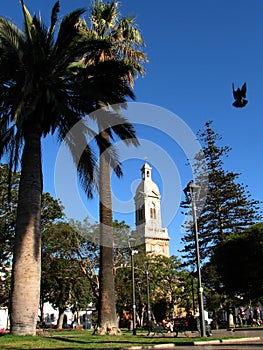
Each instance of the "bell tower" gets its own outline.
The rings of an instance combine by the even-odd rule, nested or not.
[[[153,182],[151,173],[152,169],[149,164],[145,162],[145,163],[141,169],[141,181],[138,187],[134,198],[135,204],[135,213],[136,231],[142,239],[145,246],[146,252],[150,252],[156,255],[163,255],[169,257],[169,239],[167,228],[162,228],[161,209],[161,197],[158,186]]]

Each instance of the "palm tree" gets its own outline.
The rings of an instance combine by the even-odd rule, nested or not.
[[[115,101],[115,96],[134,95],[122,77],[128,71],[125,62],[116,62],[112,60],[105,62],[95,62],[85,65],[81,59],[87,52],[94,52],[94,47],[101,46],[93,39],[83,38],[78,29],[79,18],[85,11],[81,9],[76,10],[65,16],[62,20],[55,37],[59,7],[59,1],[52,8],[50,28],[46,28],[39,17],[30,15],[23,1],[21,0],[24,19],[24,27],[23,32],[10,21],[0,16],[0,158],[4,155],[8,157],[11,169],[16,169],[21,158],[21,172],[13,259],[11,305],[11,332],[18,335],[35,334],[38,314],[40,287],[41,246],[40,219],[42,184],[41,141],[48,133],[56,134],[58,140],[67,142],[75,162],[77,162],[75,149],[79,140],[86,140],[89,129],[83,122],[82,129],[77,136],[65,137],[76,122],[82,122],[84,115],[95,109],[98,99],[106,104]],[[91,149],[87,146],[82,155],[82,161],[76,165],[82,181],[85,185],[88,195],[92,196],[93,170],[95,162]]]
[[[120,17],[118,10],[118,2],[112,1],[105,4],[102,0],[97,0],[93,4],[90,21],[90,29],[84,20],[82,23],[82,30],[89,36],[97,40],[100,40],[106,44],[102,49],[97,50],[96,57],[86,57],[86,62],[94,59],[100,62],[106,62],[112,59],[118,62],[124,60],[129,67],[129,71],[123,75],[123,79],[132,87],[138,74],[144,75],[142,63],[147,61],[146,55],[142,52],[143,42],[142,36],[136,26],[135,19],[131,17]],[[99,331],[102,335],[106,332],[115,334],[118,330],[116,311],[115,292],[113,266],[114,247],[112,223],[112,206],[110,176],[110,165],[112,165],[118,177],[122,174],[119,162],[115,162],[115,166],[109,162],[112,158],[108,153],[110,149],[100,148],[99,186],[100,208],[100,263],[99,286],[99,302],[98,319]],[[100,101],[97,106],[102,108],[98,114],[102,117],[97,119],[99,134],[105,141],[109,145],[114,139],[114,135],[125,142],[127,146],[133,145],[138,146],[138,142],[134,128],[127,120],[111,110],[110,114],[108,109],[103,114],[103,103]],[[124,102],[117,95],[116,103]]]

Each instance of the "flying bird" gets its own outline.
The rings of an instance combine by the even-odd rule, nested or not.
[[[241,89],[239,88],[238,87],[235,91],[234,84],[235,83],[232,83],[233,95],[235,100],[232,105],[235,107],[239,108],[243,108],[247,103],[248,101],[244,98],[246,98],[246,89],[247,91],[246,83],[244,83]]]

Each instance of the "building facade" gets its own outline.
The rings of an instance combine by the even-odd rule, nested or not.
[[[169,249],[169,237],[167,228],[162,228],[161,209],[161,197],[158,186],[152,181],[152,169],[149,164],[145,162],[145,163],[141,169],[141,181],[138,187],[134,198],[135,204],[135,213],[136,231],[145,247],[146,252],[149,252],[158,255],[170,256]]]

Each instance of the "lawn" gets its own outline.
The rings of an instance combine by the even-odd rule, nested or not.
[[[122,335],[114,336],[105,336],[93,335],[91,331],[78,331],[73,330],[69,331],[49,331],[39,332],[36,337],[30,336],[16,336],[8,334],[2,335],[0,337],[0,349],[72,349],[76,348],[81,349],[102,349],[113,348],[118,349],[127,348],[135,346],[146,346],[186,341],[191,341],[191,338],[180,338],[152,336],[147,337],[146,333],[139,333],[135,336],[130,331],[123,331]],[[194,338],[195,341],[201,338]]]

